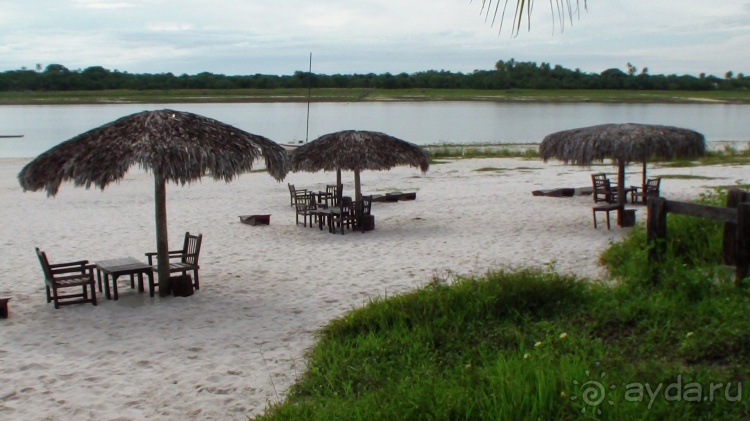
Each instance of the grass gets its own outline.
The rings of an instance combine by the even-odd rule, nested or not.
[[[555,273],[554,268],[491,272],[485,276],[437,279],[420,289],[407,294],[378,299],[329,323],[320,333],[319,340],[309,352],[307,370],[291,390],[285,401],[273,404],[258,420],[503,419],[747,419],[750,415],[747,383],[750,363],[750,335],[746,320],[750,305],[747,287],[733,287],[730,271],[720,265],[721,224],[670,215],[668,257],[660,268],[648,267],[645,229],[638,225],[624,241],[611,244],[601,258],[619,282],[606,285]],[[701,203],[716,204],[726,199],[723,191],[701,197]],[[660,283],[650,282],[655,272]]]
[[[430,153],[430,158],[434,160],[463,158],[461,159],[488,158],[538,158],[539,154],[537,149],[539,145],[533,144],[503,145],[495,144],[466,144],[460,145],[444,144],[438,145],[428,145],[424,147]]]
[[[480,172],[502,172],[508,170],[504,168],[492,167],[483,167],[481,168],[476,169],[473,171]]]
[[[525,158],[530,159],[539,158],[538,144],[478,144],[436,144],[423,146],[429,153],[433,163],[440,163],[440,160],[461,158],[465,159],[476,158]],[[708,150],[705,155],[694,160],[679,160],[663,161],[649,160],[650,164],[658,167],[673,168],[680,168],[713,165],[750,165],[750,148],[739,151],[727,146],[724,150],[714,151]],[[610,162],[592,162],[591,167],[602,166],[611,167]],[[678,176],[671,176],[677,179]],[[662,176],[666,178],[670,176]]]

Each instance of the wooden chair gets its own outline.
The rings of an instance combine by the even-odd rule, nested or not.
[[[88,260],[84,260],[62,263],[50,264],[45,252],[41,251],[38,247],[35,249],[45,277],[45,284],[47,300],[48,303],[54,301],[54,306],[57,310],[61,305],[65,305],[90,302],[95,306],[97,305],[96,298],[94,274],[95,265],[89,264]],[[81,287],[81,292],[76,294],[62,294],[61,290],[67,288],[77,288]],[[90,295],[87,289],[90,289]]]
[[[371,215],[371,208],[373,200],[372,194],[367,196],[362,196],[362,201],[359,202],[357,208],[357,216],[356,218],[357,226],[364,234],[369,223],[369,219]]]
[[[605,205],[599,205],[592,208],[593,214],[594,226],[596,230],[597,226],[597,221],[596,212],[606,212],[606,221],[608,230],[611,229],[610,216],[610,212],[615,211],[619,211],[624,207],[617,204],[609,204]]]
[[[290,206],[295,206],[296,199],[301,196],[306,196],[308,193],[307,189],[296,189],[293,184],[288,183],[288,187],[290,192]]]
[[[313,225],[313,221],[317,220],[319,209],[317,205],[315,194],[313,192],[303,196],[296,196],[295,203],[296,223],[298,226],[300,215],[303,219],[303,227],[308,227],[308,220],[311,228]]]
[[[641,203],[645,204],[649,197],[660,197],[660,182],[661,178],[657,177],[657,178],[648,179],[646,183],[642,188],[643,189],[639,191],[637,187],[632,187],[631,199],[631,203]]]
[[[592,174],[593,194],[594,203],[602,202],[609,203],[617,203],[617,185],[609,180],[604,173]]]
[[[338,206],[342,196],[343,192],[343,187],[342,183],[337,185],[328,185],[326,188],[326,193],[327,203],[331,206]]]
[[[354,203],[350,197],[342,197],[338,209],[331,213],[329,225],[329,232],[336,233],[339,227],[344,235],[344,228],[350,228],[355,225],[356,212]]]
[[[199,276],[198,272],[200,268],[199,263],[199,258],[202,239],[202,234],[192,235],[186,231],[182,249],[168,251],[168,257],[170,261],[169,266],[169,273],[180,273],[185,276],[189,270],[193,272],[193,284],[195,289],[199,291]],[[154,266],[155,272],[159,266],[155,262],[157,256],[157,252],[148,252],[146,255],[149,265]],[[153,276],[150,280],[150,285],[151,291],[154,291]]]

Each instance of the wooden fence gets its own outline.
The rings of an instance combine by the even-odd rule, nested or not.
[[[723,259],[725,264],[736,266],[735,284],[739,285],[742,279],[749,275],[750,261],[750,192],[743,191],[738,189],[729,189],[726,207],[716,207],[684,202],[670,201],[660,197],[649,198],[647,205],[648,212],[647,227],[648,243],[652,246],[649,251],[649,263],[657,263],[662,260],[665,252],[666,238],[667,214],[671,213],[703,218],[724,222]]]

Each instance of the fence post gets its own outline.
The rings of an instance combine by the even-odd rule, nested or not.
[[[649,268],[652,268],[652,283],[658,282],[657,276],[659,271],[653,269],[655,265],[663,261],[664,255],[666,251],[667,222],[666,199],[659,197],[650,197],[647,201],[647,241],[649,246],[648,257]]]
[[[738,220],[736,232],[736,264],[735,285],[740,286],[742,279],[746,278],[749,274],[750,262],[750,203],[745,202],[738,205],[737,210],[737,220]]]
[[[736,254],[737,224],[731,223],[724,223],[723,240],[722,257],[725,265],[735,265],[736,261]],[[727,193],[727,200],[726,207],[736,209],[741,201],[743,193],[742,191],[736,188],[730,188]]]

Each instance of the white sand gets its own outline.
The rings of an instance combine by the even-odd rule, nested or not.
[[[153,180],[148,174],[133,170],[126,179],[102,192],[65,185],[56,198],[47,198],[43,192],[23,193],[14,177],[27,160],[0,160],[0,195],[3,205],[0,296],[10,296],[10,319],[0,321],[0,420],[239,419],[262,412],[267,403],[283,399],[289,387],[304,370],[304,351],[313,344],[318,327],[375,297],[400,293],[424,285],[434,276],[480,273],[492,268],[554,265],[558,271],[599,279],[606,276],[596,261],[609,242],[623,237],[627,229],[592,228],[591,197],[553,198],[532,196],[531,190],[590,186],[590,172],[616,172],[610,165],[581,168],[521,159],[477,159],[434,165],[426,175],[410,167],[362,174],[364,192],[419,191],[415,201],[373,204],[376,231],[341,235],[295,225],[286,182],[317,190],[336,177],[332,173],[291,174],[280,184],[264,173],[247,174],[228,184],[207,179],[191,186],[168,186],[168,214],[171,249],[179,246],[186,230],[204,235],[200,291],[188,298],[153,298],[130,289],[121,277],[119,301],[108,301],[99,293],[99,305],[74,305],[55,310],[45,299],[42,273],[34,252],[35,245],[47,251],[52,262],[132,256],[141,258],[154,248]],[[747,167],[715,166],[677,169],[650,169],[650,175],[685,174],[718,177],[710,180],[663,179],[662,194],[673,199],[689,199],[710,186],[748,182]],[[272,213],[270,226],[251,226],[239,223],[238,215]],[[628,184],[640,184],[640,165],[629,166]],[[345,192],[352,192],[351,174],[344,172]],[[638,206],[637,222],[645,221],[646,209]],[[475,171],[490,166],[501,171]]]

